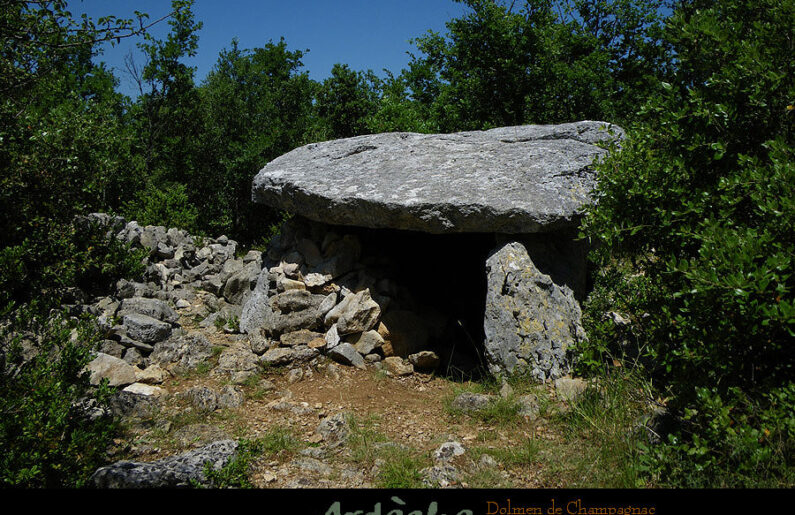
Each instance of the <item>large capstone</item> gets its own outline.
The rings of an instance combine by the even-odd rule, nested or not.
[[[310,144],[294,150],[268,163],[253,180],[253,200],[325,223],[375,228],[407,229],[431,233],[468,232],[522,234],[557,231],[577,226],[581,208],[589,202],[596,179],[592,166],[595,159],[605,155],[604,144],[624,135],[619,127],[602,122],[584,121],[558,125],[504,127],[490,130],[438,135],[407,133],[384,133]]]
[[[484,326],[485,338],[485,352],[490,372],[494,374],[528,374],[538,380],[556,379],[566,374],[569,369],[567,350],[586,336],[581,324],[581,310],[570,287],[554,283],[550,276],[541,272],[531,259],[525,246],[518,242],[510,242],[496,249],[486,262],[487,286]]]

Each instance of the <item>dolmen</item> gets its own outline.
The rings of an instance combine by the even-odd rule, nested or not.
[[[466,375],[478,371],[493,374],[524,374],[540,381],[555,379],[569,373],[572,347],[584,339],[579,302],[585,296],[585,245],[577,239],[578,226],[596,183],[594,165],[622,140],[623,129],[605,122],[585,121],[556,125],[531,125],[447,134],[385,133],[310,144],[296,149],[268,163],[253,179],[252,200],[292,214],[263,254],[263,268],[244,301],[240,330],[267,342],[266,359],[325,354],[342,363],[360,367],[379,361],[398,376],[411,368]]]

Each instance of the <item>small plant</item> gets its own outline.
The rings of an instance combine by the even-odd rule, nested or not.
[[[370,415],[364,419],[351,414],[347,419],[350,434],[348,440],[348,444],[351,451],[351,456],[354,462],[372,464],[378,455],[378,449],[374,444],[388,441],[386,437],[375,429],[379,419],[376,415]]]
[[[267,455],[272,456],[281,453],[291,453],[300,447],[300,441],[296,439],[293,433],[289,428],[278,426],[271,429],[263,436],[259,440],[262,452]]]
[[[421,470],[426,466],[425,459],[418,456],[409,450],[399,447],[385,447],[384,458],[384,464],[380,467],[378,475],[376,479],[376,483],[379,488],[420,488],[424,486],[423,481],[423,476]]]
[[[7,327],[0,330],[0,338],[5,356],[5,370],[0,371],[0,447],[0,484],[9,487],[79,487],[85,485],[91,473],[106,462],[105,451],[118,431],[118,423],[108,415],[89,416],[90,405],[100,408],[106,407],[112,390],[104,383],[96,390],[90,389],[88,373],[84,369],[98,340],[95,328],[87,321],[77,323],[55,316],[43,322],[26,318],[30,313],[23,309],[14,318],[13,328]],[[19,351],[21,330],[33,330],[40,335],[42,341],[32,359],[25,360]],[[77,330],[78,339],[71,338],[73,328]]]
[[[251,465],[253,460],[262,455],[265,450],[265,443],[261,440],[257,439],[253,440],[241,439],[238,443],[237,451],[235,455],[225,466],[218,470],[213,469],[210,463],[205,464],[205,475],[213,488],[253,488],[249,477]]]

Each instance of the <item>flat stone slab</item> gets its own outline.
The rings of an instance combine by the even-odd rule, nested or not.
[[[596,180],[592,166],[594,159],[608,152],[596,144],[623,137],[623,129],[603,122],[583,121],[558,125],[529,125],[450,134],[384,133],[310,144],[296,149],[272,161],[260,171],[253,181],[252,197],[254,201],[292,212],[314,220],[332,224],[412,230],[434,233],[467,232],[530,233],[557,231],[578,225],[580,209],[589,202]]]

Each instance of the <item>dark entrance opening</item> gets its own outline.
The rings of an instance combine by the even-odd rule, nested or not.
[[[410,351],[431,350],[438,355],[441,362],[436,372],[455,379],[475,379],[487,373],[484,352],[484,318],[486,294],[486,280],[485,265],[489,252],[495,247],[495,234],[430,234],[410,231],[379,229],[357,229],[357,233],[362,244],[361,262],[377,280],[374,294],[390,297],[382,319],[388,322],[400,318],[396,313],[411,313],[402,319],[416,320],[417,331],[410,331],[416,340],[410,343]],[[427,332],[427,341],[423,336]]]

